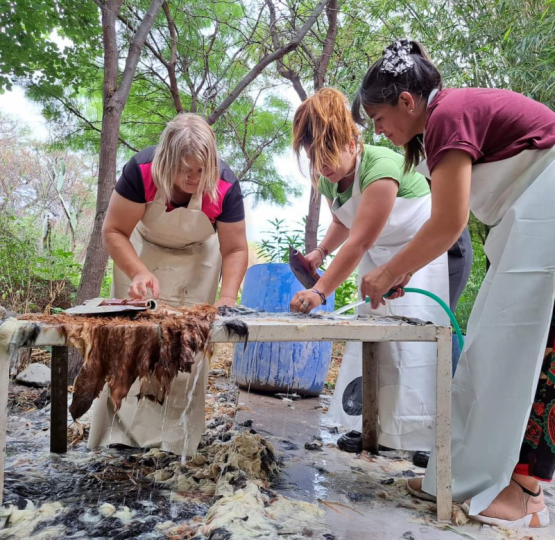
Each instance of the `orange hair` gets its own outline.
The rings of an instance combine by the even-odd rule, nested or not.
[[[310,172],[313,183],[317,184],[319,173],[325,164],[338,168],[341,151],[350,143],[352,138],[362,147],[362,143],[359,139],[360,133],[351,115],[346,97],[339,90],[332,88],[324,88],[303,102],[296,111],[293,122],[293,149],[299,161],[301,149],[305,149],[310,161]]]

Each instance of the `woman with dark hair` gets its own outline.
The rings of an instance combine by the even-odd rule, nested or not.
[[[555,396],[553,390],[555,364],[546,352],[555,296],[555,113],[545,106],[519,94],[502,89],[443,89],[441,76],[419,43],[405,40],[394,42],[368,71],[355,98],[352,111],[356,121],[365,122],[361,109],[374,121],[376,131],[405,149],[405,166],[408,170],[426,156],[432,189],[432,215],[408,245],[391,260],[363,277],[361,291],[377,306],[391,287],[405,287],[413,273],[447,250],[467,224],[469,211],[492,228],[484,248],[491,265],[470,317],[466,342],[453,382],[452,445],[453,490],[455,500],[466,501],[462,508],[476,520],[495,525],[535,527],[548,526],[549,516],[539,481],[551,481],[555,468]],[[411,494],[430,499],[435,492],[435,457],[433,453],[424,479],[411,479],[407,485]]]

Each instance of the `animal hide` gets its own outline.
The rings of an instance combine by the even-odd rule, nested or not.
[[[169,393],[171,382],[179,372],[190,372],[197,354],[205,352],[209,340],[211,328],[218,310],[211,305],[200,305],[192,308],[175,308],[160,306],[157,311],[147,311],[136,314],[132,317],[112,316],[93,317],[62,315],[26,315],[19,318],[59,327],[66,337],[68,343],[77,348],[83,356],[83,364],[74,384],[74,393],[70,411],[75,420],[85,414],[106,383],[110,389],[110,395],[116,410],[120,408],[122,400],[126,397],[134,381],[139,377],[143,381],[154,375],[160,387],[151,391],[152,385],[142,384],[140,397],[147,397],[159,402]]]
[[[232,319],[230,320],[223,320],[222,324],[224,329],[229,337],[236,336],[244,340],[244,349],[246,350],[247,345],[249,337],[249,330],[247,324],[243,321],[239,319]]]

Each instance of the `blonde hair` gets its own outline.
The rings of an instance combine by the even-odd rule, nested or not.
[[[155,186],[164,192],[167,199],[171,200],[174,187],[174,182],[176,175],[189,169],[189,165],[187,159],[192,157],[202,164],[202,172],[198,190],[203,194],[208,194],[212,200],[217,200],[217,188],[220,175],[218,157],[215,137],[212,129],[204,119],[197,115],[189,113],[182,113],[169,122],[160,136],[160,140],[155,152],[152,164],[152,175]]]
[[[317,186],[319,174],[325,163],[335,168],[339,166],[340,154],[353,138],[362,151],[363,145],[360,139],[360,133],[349,111],[347,99],[339,90],[332,88],[324,88],[303,102],[296,111],[293,122],[293,149],[299,161],[301,149],[305,149],[310,161],[310,173],[313,184]]]

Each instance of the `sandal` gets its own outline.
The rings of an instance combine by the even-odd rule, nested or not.
[[[510,528],[536,528],[547,527],[550,522],[549,512],[544,501],[543,489],[539,487],[538,493],[533,493],[512,479],[508,487],[502,490],[486,510],[477,515],[470,515],[470,499],[461,506],[463,510],[471,519],[485,524]]]
[[[423,491],[422,489],[423,477],[418,477],[416,478],[411,478],[407,480],[406,485],[408,492],[412,495],[418,498],[432,502],[436,502],[436,497]]]

